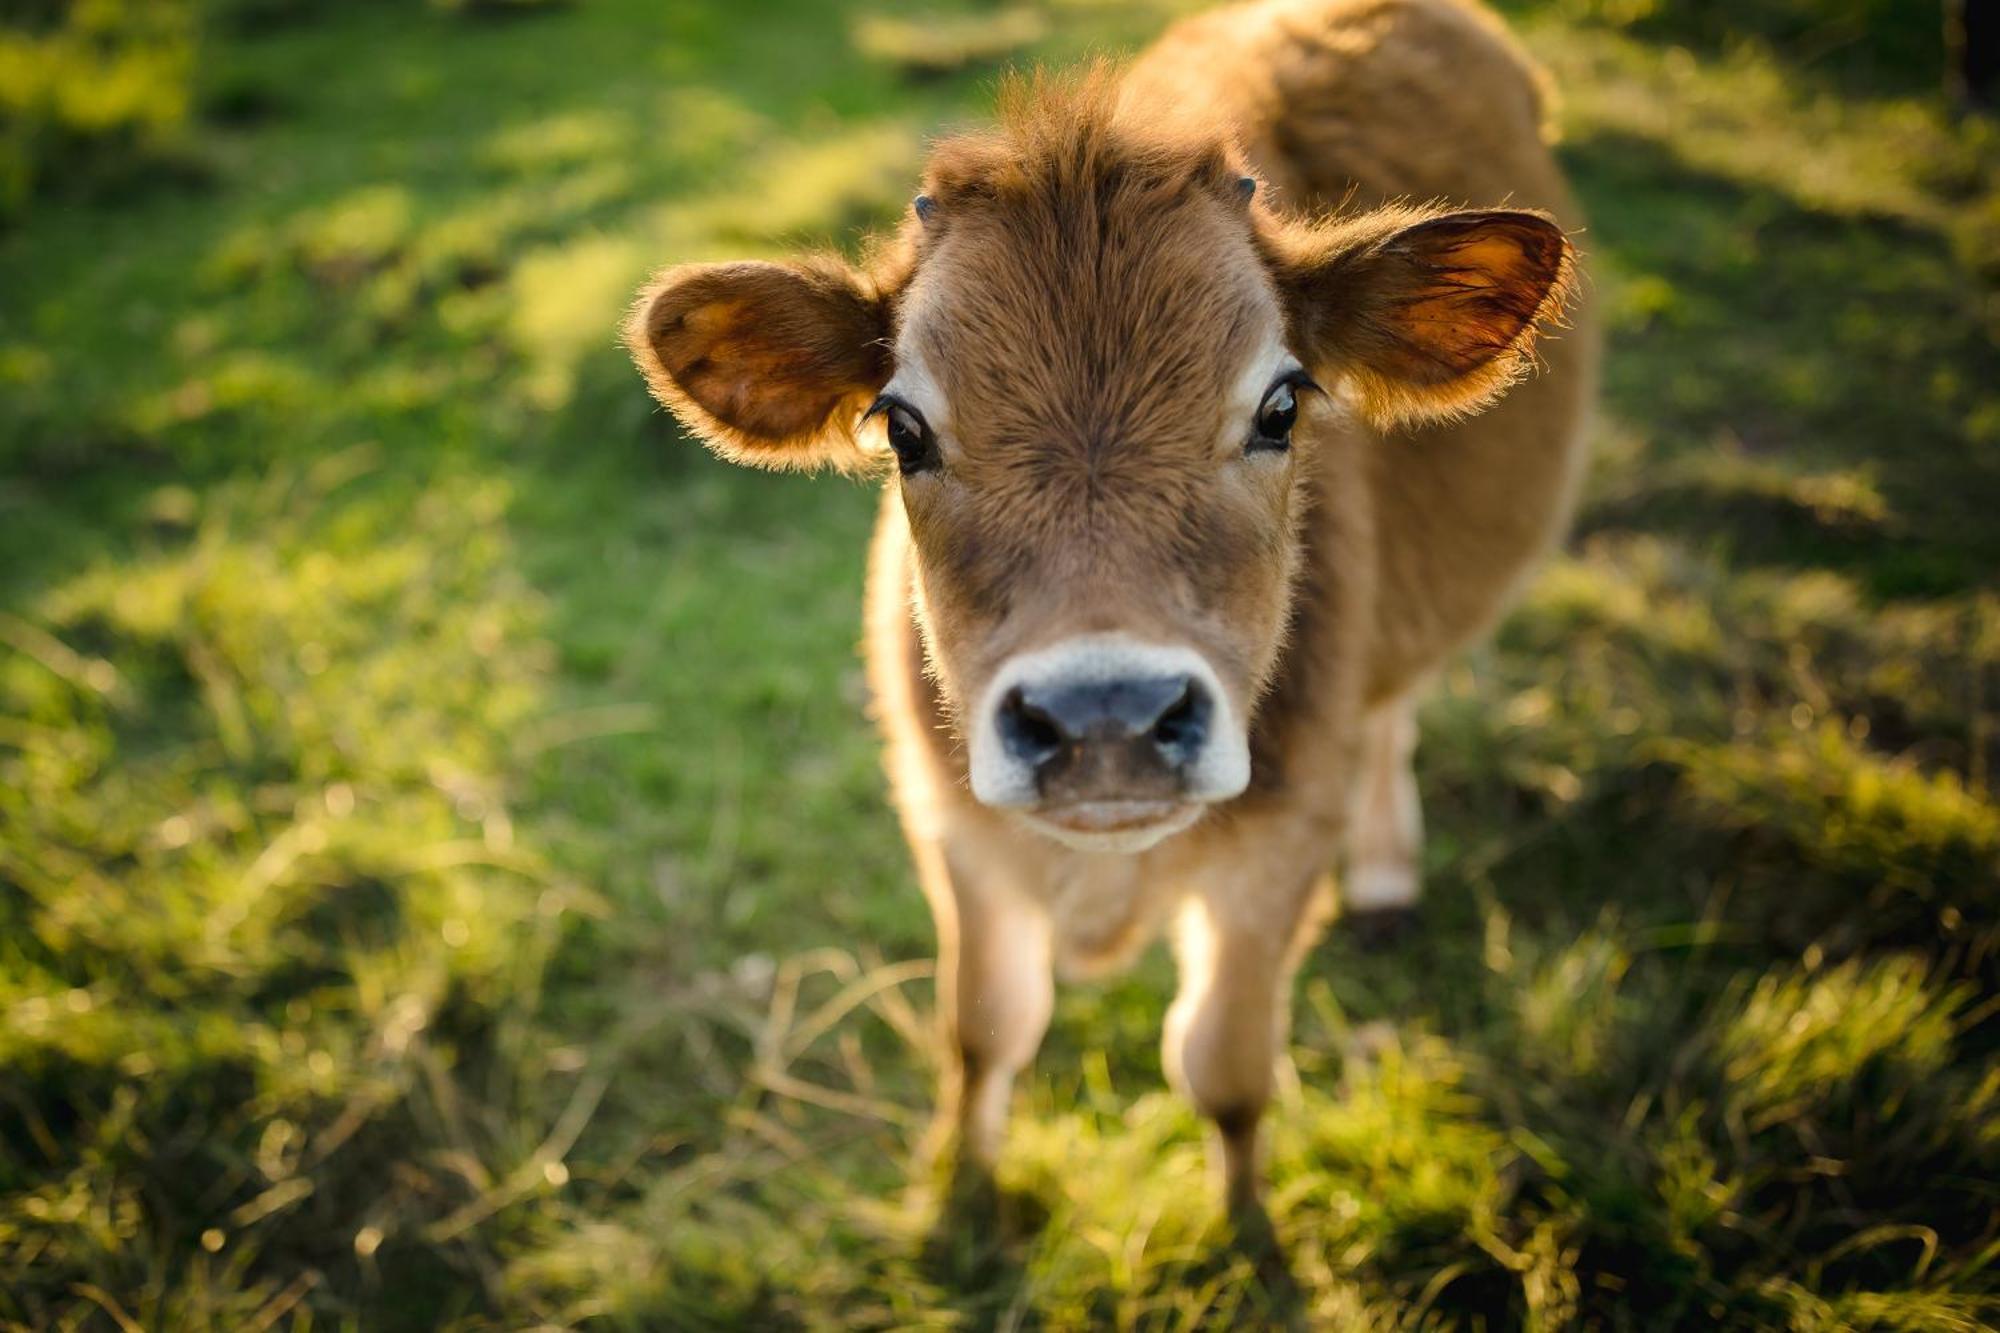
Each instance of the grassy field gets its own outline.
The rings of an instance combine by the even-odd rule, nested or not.
[[[1524,2],[1509,10],[1564,89],[1565,156],[1593,222],[1586,242],[1612,341],[1597,463],[1577,532],[1491,646],[1450,672],[1426,710],[1421,776],[1433,830],[1422,928],[1380,953],[1332,931],[1299,986],[1295,1088],[1274,1118],[1273,1205],[1282,1263],[1237,1252],[1207,1193],[1196,1120],[1161,1089],[1155,1034],[1171,978],[1161,955],[1113,986],[1066,992],[1004,1163],[1005,1226],[942,1223],[915,1156],[929,1098],[929,925],[885,804],[854,649],[870,491],[853,483],[740,473],[676,437],[612,341],[627,296],[653,264],[852,240],[904,206],[928,132],[981,114],[998,52],[1052,60],[1139,44],[1184,3],[888,4],[593,0],[506,17],[396,1],[233,4],[201,31],[178,167],[43,189],[0,240],[0,1329],[1254,1327],[1978,1329],[2000,1320],[2000,158],[2000,131],[1950,117],[1935,91],[1936,14],[1923,4]]]

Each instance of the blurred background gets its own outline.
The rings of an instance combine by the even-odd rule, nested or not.
[[[1202,1172],[1200,1126],[1160,1085],[1156,1035],[1172,972],[1160,954],[1114,985],[1066,991],[1004,1166],[1008,1228],[938,1229],[913,1153],[929,1104],[930,925],[886,807],[855,649],[869,488],[731,470],[675,434],[613,341],[627,298],[655,264],[854,243],[906,207],[928,133],[979,118],[1002,65],[1136,48],[1190,3],[1095,0],[575,0],[0,0],[0,1329],[1255,1327],[1978,1329],[2000,1318],[2000,919],[2000,351],[2000,131],[1951,88],[1943,11],[1920,0],[1515,0],[1502,8],[1554,77],[1611,347],[1594,471],[1577,529],[1496,640],[1448,674],[1427,707],[1420,773],[1432,829],[1422,928],[1380,953],[1332,931],[1299,982],[1296,1092],[1273,1120],[1272,1202],[1286,1263],[1260,1266],[1225,1245]]]

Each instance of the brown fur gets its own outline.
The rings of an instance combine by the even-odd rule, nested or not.
[[[1218,1125],[1232,1202],[1253,1200],[1256,1123],[1271,1092],[1291,970],[1320,923],[1326,876],[1353,818],[1360,869],[1415,876],[1408,698],[1444,655],[1486,629],[1568,514],[1595,368],[1588,313],[1572,302],[1573,333],[1540,349],[1548,373],[1519,382],[1572,293],[1574,211],[1541,135],[1545,94],[1494,18],[1465,0],[1273,0],[1184,22],[1127,72],[1011,85],[996,130],[939,144],[923,184],[931,203],[857,272],[835,261],[668,269],[640,298],[627,337],[656,394],[725,457],[775,466],[863,466],[859,411],[898,369],[927,372],[943,405],[941,468],[900,478],[885,494],[871,559],[867,639],[871,675],[899,808],[940,933],[940,1006],[961,1059],[951,1103],[971,1154],[991,1160],[1011,1083],[1047,1024],[1051,965],[1080,972],[1118,964],[1172,918],[1183,983],[1167,1024],[1167,1071]],[[1135,855],[1086,854],[1026,832],[966,790],[965,708],[1012,655],[1098,629],[1197,648],[1251,724],[1252,787],[1184,832]],[[1304,397],[1289,452],[1246,457],[1234,400],[1261,341],[1281,339],[1328,392]]]

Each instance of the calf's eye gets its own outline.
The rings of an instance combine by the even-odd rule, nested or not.
[[[1298,371],[1277,380],[1267,391],[1255,414],[1252,435],[1246,446],[1246,452],[1281,451],[1288,448],[1298,412],[1297,394],[1299,390],[1313,388],[1312,382]]]
[[[868,416],[883,415],[889,444],[896,455],[900,472],[907,476],[934,468],[941,461],[933,433],[921,414],[902,400],[883,396],[869,409]]]

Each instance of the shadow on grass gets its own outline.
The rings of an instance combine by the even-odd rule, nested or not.
[[[1848,94],[1938,90],[1944,83],[1944,27],[1936,7],[1896,0],[1748,0],[1682,0],[1678,3],[1596,7],[1596,19],[1641,38],[1718,57],[1747,42],[1766,43],[1793,75]],[[1593,7],[1571,5],[1569,12]]]
[[[2000,369],[2000,353],[1981,330],[1979,288],[1954,260],[1948,238],[1900,221],[1809,211],[1782,194],[1688,167],[1663,144],[1626,135],[1602,134],[1565,146],[1564,157],[1592,220],[1586,242],[1598,261],[1600,294],[1611,308],[1605,406],[1651,444],[1645,476],[1605,478],[1606,495],[1584,511],[1581,532],[1638,528],[1716,544],[1741,562],[1849,570],[1879,596],[1934,596],[1983,586],[2000,558]],[[1748,465],[1697,479],[1657,465],[1678,456],[1719,450],[1737,452]],[[1809,479],[1829,470],[1856,491],[1881,490],[1880,510],[1829,505]]]
[[[950,1169],[931,1223],[921,1240],[917,1271],[936,1286],[950,1304],[980,1327],[993,1327],[1004,1322],[1019,1323],[1028,1296],[1028,1250],[1035,1237],[1049,1224],[1046,1202],[1031,1192],[1004,1187],[987,1171],[959,1161]]]
[[[1926,1273],[1935,1257],[1978,1291],[1991,1230],[1992,1139],[1979,1128],[2000,1107],[1981,1065],[2000,1033],[1991,996],[2000,990],[2000,940],[1991,867],[2000,851],[2000,824],[1953,776],[1866,749],[1841,730],[1780,728],[1711,744],[1646,745],[1589,773],[1584,794],[1561,805],[1484,785],[1430,793],[1436,834],[1464,848],[1432,872],[1419,928],[1388,953],[1369,952],[1336,928],[1309,964],[1304,984],[1335,996],[1331,1031],[1307,1003],[1302,1046],[1341,1049],[1345,1025],[1393,1021],[1400,1032],[1437,1032],[1469,1063],[1468,1084],[1517,1150],[1500,1235],[1514,1247],[1542,1223],[1564,1232],[1584,1308],[1650,1312],[1646,1327],[1768,1326],[1796,1318],[1801,1302],[1906,1298],[1916,1324],[1972,1328],[1980,1297],[1930,1299],[1948,1280]],[[1515,1327],[1525,1316],[1517,1288],[1448,1282],[1431,1308],[1450,1317]]]

